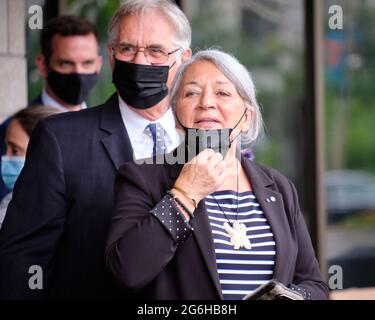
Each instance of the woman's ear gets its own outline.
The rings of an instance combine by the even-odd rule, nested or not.
[[[246,132],[250,129],[254,114],[253,108],[251,106],[245,105],[245,107],[247,110],[244,117],[244,121],[242,127],[241,132]]]

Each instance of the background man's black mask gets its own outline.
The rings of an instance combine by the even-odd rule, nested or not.
[[[85,101],[94,85],[96,84],[98,77],[98,73],[87,74],[73,73],[65,74],[52,70],[50,70],[47,77],[47,81],[49,86],[57,97],[66,103],[73,105],[78,105]]]

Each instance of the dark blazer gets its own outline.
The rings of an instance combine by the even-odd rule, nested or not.
[[[116,184],[115,210],[106,247],[106,265],[127,290],[134,292],[136,298],[149,299],[222,299],[221,289],[217,272],[213,239],[204,201],[200,202],[190,223],[194,230],[191,236],[182,244],[176,243],[175,238],[150,211],[163,199],[167,191],[172,187],[182,168],[182,165],[157,164],[153,165],[139,165],[129,162],[120,168]],[[311,294],[312,299],[327,299],[328,288],[322,280],[319,268],[305,223],[299,207],[296,190],[292,183],[279,172],[248,160],[243,157],[242,164],[252,184],[254,192],[271,226],[276,241],[276,258],[273,278],[288,286],[292,285]],[[265,200],[273,196],[277,200],[274,202]]]
[[[119,110],[117,93],[103,105],[81,111],[61,114],[47,118],[36,127],[32,135],[27,154],[25,166],[15,186],[14,192],[0,234],[0,299],[35,299],[47,297],[57,299],[81,299],[121,297],[118,287],[106,269],[104,259],[104,247],[113,206],[115,176],[120,165],[133,158],[132,147]],[[28,282],[31,275],[28,271],[31,265],[40,265],[43,270],[43,290],[30,290]]]

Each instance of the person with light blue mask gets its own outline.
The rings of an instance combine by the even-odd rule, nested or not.
[[[6,154],[2,156],[1,167],[1,177],[6,187],[12,191],[25,163],[26,152],[30,137],[32,132],[39,121],[51,115],[62,112],[57,109],[49,106],[34,106],[18,111],[12,118],[12,120],[7,128],[5,140],[6,146]],[[12,193],[11,191],[0,203],[0,229],[4,219],[8,205],[12,198]]]
[[[16,181],[24,165],[25,161],[25,157],[23,156],[2,156],[1,173],[3,181],[5,185],[9,190],[13,190]]]

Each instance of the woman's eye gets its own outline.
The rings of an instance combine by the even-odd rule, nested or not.
[[[15,157],[16,156],[19,154],[19,149],[14,148],[12,149],[12,153]]]
[[[219,91],[216,93],[220,96],[229,96],[227,97],[231,96],[230,93],[229,93],[225,91]]]
[[[198,95],[198,92],[196,91],[189,91],[185,93],[185,97],[193,96]]]

